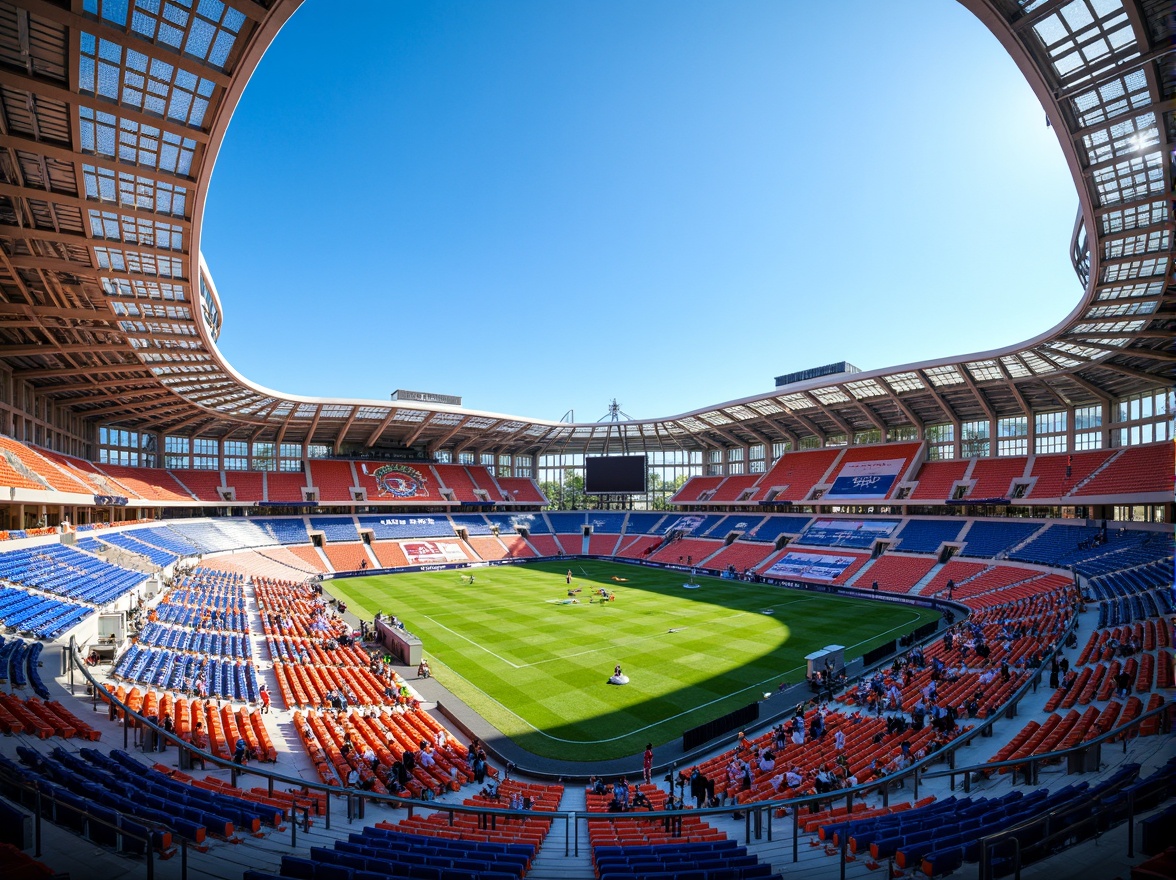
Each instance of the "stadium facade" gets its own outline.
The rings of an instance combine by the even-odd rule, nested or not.
[[[928,459],[1089,450],[1170,439],[1166,395],[1174,376],[1172,175],[1174,63],[1170,4],[1162,2],[964,2],[999,39],[1039,98],[1073,175],[1080,204],[1069,252],[1085,293],[1070,314],[1047,333],[1010,348],[793,383],[762,395],[654,419],[572,424],[472,410],[438,403],[300,397],[259,387],[234,371],[215,346],[225,310],[200,246],[202,214],[215,157],[243,88],[298,2],[155,3],[31,0],[2,4],[3,166],[0,188],[0,430],[20,441],[97,461],[149,467],[299,470],[306,459],[323,456],[412,458],[489,466],[503,474],[547,480],[591,453],[646,452],[670,474],[764,472],[783,450],[889,441],[926,440]]]

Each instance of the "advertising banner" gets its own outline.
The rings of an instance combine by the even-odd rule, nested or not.
[[[458,562],[466,562],[468,558],[458,543],[449,541],[399,541],[399,545],[405,556],[409,565],[425,565]]]
[[[855,557],[823,555],[789,551],[763,574],[769,577],[794,578],[804,578],[831,581],[838,577],[855,561]]]
[[[843,466],[836,476],[833,484],[825,496],[844,500],[885,499],[898,477],[906,460],[901,458],[884,460],[851,462]]]

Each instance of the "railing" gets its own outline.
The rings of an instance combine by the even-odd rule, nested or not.
[[[954,791],[956,776],[963,775],[965,790],[970,790],[972,774],[1005,766],[1022,768],[1030,766],[1029,781],[1035,785],[1040,764],[1085,755],[1090,749],[1121,736],[1126,751],[1129,736],[1146,720],[1172,711],[1168,705],[1146,712],[1128,723],[1070,749],[1031,757],[957,767],[957,750],[987,733],[1001,716],[1014,717],[1017,703],[1040,682],[1042,668],[1025,681],[997,712],[938,751],[919,760],[905,770],[847,789],[800,797],[698,809],[616,813],[577,811],[538,812],[442,803],[348,789],[309,781],[253,766],[243,766],[201,750],[138,713],[103,688],[81,661],[74,639],[70,637],[70,682],[72,688],[74,668],[80,670],[93,689],[95,708],[99,692],[124,714],[124,748],[129,745],[130,728],[151,728],[157,737],[173,742],[180,750],[230,772],[234,788],[241,776],[252,775],[266,780],[271,796],[276,784],[325,795],[324,828],[331,830],[332,800],[343,801],[347,823],[364,820],[368,802],[406,808],[410,818],[418,808],[447,815],[451,826],[457,814],[477,815],[481,828],[496,828],[498,820],[524,819],[563,820],[565,856],[580,856],[580,825],[590,820],[625,822],[660,820],[671,836],[685,814],[699,818],[743,814],[745,843],[773,838],[773,816],[784,807],[792,812],[792,862],[799,861],[799,820],[802,809],[822,810],[843,801],[851,818],[854,801],[871,794],[880,796],[884,808],[889,806],[892,786],[912,780],[912,800],[917,801],[923,780],[948,776]],[[297,810],[303,810],[303,830],[309,826],[309,806],[296,806],[291,828],[291,847],[296,847]],[[841,841],[842,877],[845,869],[846,841]],[[933,771],[933,765],[946,759],[950,767]],[[674,784],[685,785],[671,776],[666,779],[671,793]],[[1076,615],[1068,629],[1076,625]]]
[[[91,827],[95,825],[110,829],[115,841],[115,850],[126,851],[125,839],[130,839],[141,844],[145,854],[147,880],[155,880],[155,853],[152,839],[123,828],[121,824],[122,814],[113,821],[61,800],[31,783],[14,775],[5,768],[0,767],[0,784],[10,798],[13,791],[20,792],[16,802],[25,805],[31,800],[33,808],[34,836],[34,859],[43,857],[43,835],[42,822],[47,807],[51,808],[55,819],[58,806],[67,810],[75,817],[82,820],[83,834],[88,834]],[[187,880],[187,840],[181,837],[181,880]],[[136,818],[134,823],[151,829],[153,824]]]

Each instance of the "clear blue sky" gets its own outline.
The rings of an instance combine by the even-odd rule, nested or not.
[[[236,369],[259,384],[293,394],[385,399],[396,387],[461,395],[469,408],[541,418],[596,421],[614,396],[634,419],[671,415],[770,390],[775,375],[844,359],[868,370],[1017,343],[1055,326],[1082,295],[1067,256],[1077,198],[1053,129],[1015,65],[981,23],[952,0],[809,2],[697,0],[472,0],[338,3],[308,0],[277,38],[246,90],[220,152],[205,213],[202,245],[225,306],[221,350]]]

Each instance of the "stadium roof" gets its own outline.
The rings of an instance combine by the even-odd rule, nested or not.
[[[999,39],[1037,94],[1059,138],[1081,203],[1069,248],[1086,294],[1054,330],[1011,348],[814,380],[680,415],[637,421],[570,424],[426,403],[300,397],[259,387],[235,372],[215,348],[221,320],[220,298],[199,250],[201,216],[216,153],[249,75],[301,0],[20,0],[0,3],[0,354],[19,384],[94,423],[169,434],[323,444],[355,453],[380,445],[530,454],[730,446],[870,431],[1014,416],[1099,403],[1170,384],[1176,374],[1172,172],[1176,134],[1176,57],[1171,0],[961,0]]]

